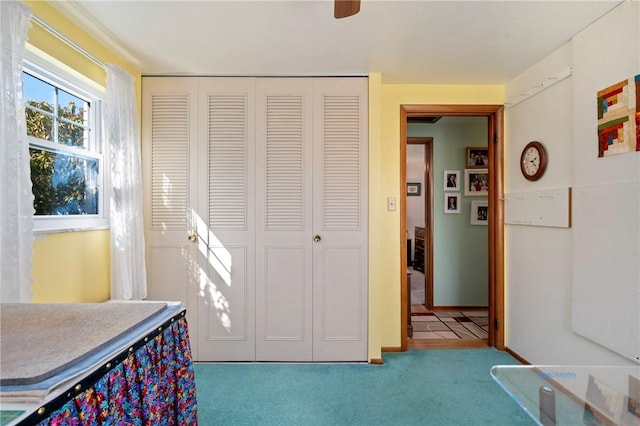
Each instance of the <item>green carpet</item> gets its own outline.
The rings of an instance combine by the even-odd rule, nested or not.
[[[310,364],[242,363],[235,364],[195,363],[199,425],[456,425],[500,425],[511,426],[535,424],[493,380],[489,372],[491,366],[498,364],[520,364],[507,353],[491,349],[424,350],[384,354],[384,365],[354,364]]]
[[[0,426],[4,426],[7,425],[12,422],[24,413],[26,411],[18,410],[1,410],[0,413]]]

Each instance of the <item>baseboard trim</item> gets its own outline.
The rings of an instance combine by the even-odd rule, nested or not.
[[[381,350],[383,353],[386,352],[404,352],[401,347],[397,346],[398,347],[393,346],[395,347],[382,347]]]
[[[505,351],[515,358],[521,363],[524,365],[532,365],[530,362],[520,355],[508,347],[505,347]]]
[[[383,365],[384,363],[383,359],[381,358],[374,358],[370,359],[369,363],[373,365]]]

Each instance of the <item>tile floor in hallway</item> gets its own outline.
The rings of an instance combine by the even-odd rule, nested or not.
[[[437,311],[433,312],[427,311],[424,305],[412,305],[413,340],[436,339],[462,339],[469,340],[474,339],[479,340],[488,338],[488,310]]]

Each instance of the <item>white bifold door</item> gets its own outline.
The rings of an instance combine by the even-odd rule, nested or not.
[[[200,361],[366,361],[367,355],[367,80],[363,78],[264,78],[144,77],[143,82],[143,163],[146,189],[145,206],[149,276],[149,300],[180,300],[186,303],[194,358]]]

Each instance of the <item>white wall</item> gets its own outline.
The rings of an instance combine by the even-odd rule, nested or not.
[[[596,88],[602,88],[634,75],[632,70],[598,66],[609,62],[602,59],[619,55],[610,51],[612,45],[623,46],[632,59],[623,61],[627,63],[635,61],[635,72],[640,71],[638,60],[639,38],[637,23],[640,16],[640,4],[625,3],[577,36],[571,41],[506,85],[506,101],[573,66],[573,75],[517,105],[506,109],[505,192],[536,190],[583,185],[600,174],[599,165],[583,158],[597,156],[596,111]],[[582,236],[595,231],[580,228],[550,228],[514,225],[507,225],[505,234],[506,254],[506,345],[533,364],[630,364],[628,359],[574,332],[571,315],[573,306],[575,265],[584,261],[576,258],[575,235]],[[545,175],[537,182],[526,181],[519,171],[519,158],[523,146],[531,140],[538,140],[546,146],[550,161]],[[618,169],[616,175],[626,181],[637,182],[640,169],[640,153],[630,153],[615,161],[633,164]],[[631,273],[618,278],[637,281],[638,254],[632,250],[618,255],[623,262],[632,264]],[[597,252],[598,247],[585,242],[580,238],[579,252]],[[630,232],[626,237],[630,246],[640,247],[637,233]],[[601,273],[611,270],[610,265],[595,262]],[[598,68],[599,81],[595,82],[590,77],[593,66]],[[634,230],[640,219],[636,214],[629,229]],[[627,195],[636,201],[640,196],[640,190]],[[596,85],[588,87],[581,83],[585,78]],[[606,36],[595,36],[603,28],[607,28]],[[604,235],[607,231],[602,229],[594,232]],[[628,318],[628,322],[640,319]],[[611,276],[612,284],[617,277]]]
[[[597,91],[640,74],[640,2],[623,4],[573,39],[572,55],[574,72],[574,141],[573,164],[574,204],[572,315],[573,330],[623,355],[640,363],[640,152],[632,152],[599,158],[595,139],[597,118],[589,104],[594,101]],[[628,100],[635,100],[635,88],[632,84]],[[629,129],[631,137],[636,138],[633,129]]]

